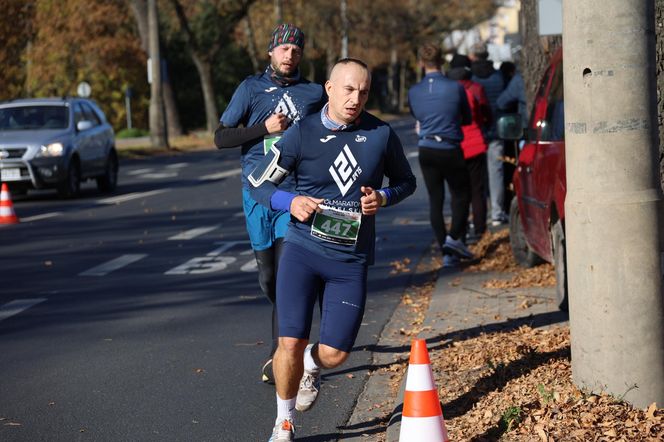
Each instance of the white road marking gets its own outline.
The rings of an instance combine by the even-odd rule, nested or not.
[[[180,162],[182,163],[176,163],[166,166],[167,169],[178,169],[183,168],[188,166],[188,163],[184,162]]]
[[[114,197],[98,200],[97,203],[102,204],[116,204],[124,202],[131,200],[150,196],[155,195],[169,191],[171,189],[159,189],[151,191],[145,192],[138,192],[121,195]]]
[[[243,217],[245,216],[243,211],[239,212],[238,212],[233,215],[233,217]]]
[[[170,172],[164,173],[166,172],[162,172],[160,173],[150,173],[142,175],[142,178],[153,179],[173,178],[178,176],[178,172]]]
[[[397,217],[395,217],[392,222],[392,225],[429,225],[430,223],[429,221],[425,220],[415,220],[411,218]]]
[[[9,302],[0,307],[0,321],[4,320],[21,312],[28,309],[33,306],[47,300],[47,298],[33,298],[31,299],[20,299]]]
[[[232,256],[219,256],[223,253],[240,244],[245,244],[249,241],[230,241],[228,242],[216,242],[221,246],[201,257],[195,257],[182,264],[167,271],[163,274],[170,275],[203,274],[221,271],[237,261],[237,258]]]
[[[23,222],[27,222],[34,221],[56,217],[62,215],[62,212],[53,212],[49,213],[46,213],[29,217],[21,218],[22,223]]]
[[[419,154],[416,150],[415,152],[411,152],[406,155],[407,158],[411,158],[418,157],[419,155]]]
[[[168,275],[202,274],[215,272],[223,270],[230,264],[234,263],[237,259],[235,257],[213,256],[207,256],[203,257],[198,257],[194,258],[164,273]]]
[[[129,171],[125,174],[132,176],[137,175],[139,175],[152,172],[154,170],[151,168],[146,168],[142,169],[138,169]]]
[[[188,240],[192,239],[221,227],[221,223],[213,226],[201,227],[188,230],[189,231],[182,232],[176,235],[169,237],[168,240]]]
[[[114,259],[79,274],[79,276],[103,276],[111,272],[119,269],[144,258],[148,255],[146,254],[127,254]]]
[[[199,180],[216,180],[226,178],[233,176],[239,175],[243,172],[241,168],[235,168],[237,169],[233,169],[226,171],[220,172],[199,177]]]
[[[255,258],[252,258],[251,260],[242,265],[240,270],[243,272],[253,272],[257,271],[257,262]]]

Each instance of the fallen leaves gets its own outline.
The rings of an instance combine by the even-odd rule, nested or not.
[[[432,369],[437,383],[449,434],[455,440],[492,441],[643,441],[664,440],[664,410],[652,404],[645,410],[636,409],[606,394],[598,395],[588,394],[576,388],[571,379],[569,328],[534,329],[524,326],[515,331],[490,333],[467,339],[459,334],[450,344],[430,350]]]
[[[407,266],[409,266],[411,262],[410,258],[407,257],[403,259],[390,262],[390,264],[393,268],[390,272],[391,275],[402,273],[407,273],[411,271],[409,267]]]
[[[530,268],[524,268],[519,266],[514,259],[509,242],[509,232],[506,228],[497,232],[485,234],[478,243],[470,247],[471,250],[480,261],[465,268],[466,272],[485,272],[490,271],[512,273],[511,279],[492,279],[486,282],[482,287],[496,289],[538,287],[550,287],[556,285],[555,272],[553,265],[546,263]]]

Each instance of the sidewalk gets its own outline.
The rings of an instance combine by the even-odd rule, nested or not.
[[[398,441],[405,376],[400,379],[400,387],[396,392],[394,386],[390,384],[395,375],[384,368],[398,364],[397,368],[405,372],[410,350],[410,339],[417,337],[426,339],[429,351],[455,345],[457,341],[467,340],[492,331],[513,331],[526,324],[533,328],[564,324],[567,320],[567,314],[559,311],[555,302],[555,287],[499,288],[485,288],[492,280],[509,281],[515,273],[488,271],[470,271],[467,267],[452,269],[440,268],[435,275],[435,286],[431,292],[429,304],[417,336],[404,336],[404,329],[408,330],[406,305],[400,306],[382,334],[374,354],[374,366],[378,368],[369,378],[365,390],[359,398],[354,412],[345,430],[352,430],[354,438],[346,436],[343,440],[359,441],[376,440]],[[434,249],[424,260],[439,259]],[[424,279],[424,275],[412,275],[415,281]],[[385,435],[380,434],[386,424],[387,430]],[[459,378],[465,378],[464,373],[457,373]],[[446,401],[442,401],[444,414]],[[468,385],[469,390],[475,385]]]

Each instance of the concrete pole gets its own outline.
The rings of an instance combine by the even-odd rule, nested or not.
[[[564,79],[566,142],[567,192],[565,207],[573,381],[580,387],[596,392],[605,391],[638,407],[646,407],[651,403],[664,404],[664,304],[662,288],[663,257],[662,202],[657,165],[657,116],[656,105],[653,0],[634,1],[614,0],[575,0],[563,2]]]

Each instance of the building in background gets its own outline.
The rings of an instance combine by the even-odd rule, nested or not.
[[[496,68],[504,61],[515,61],[516,55],[521,48],[521,37],[519,33],[519,13],[521,4],[521,0],[496,0],[496,10],[493,16],[487,20],[479,23],[469,29],[452,31],[443,41],[443,47],[448,53],[458,52],[465,55],[469,54],[471,46],[479,41],[487,43],[489,58],[496,63]]]

